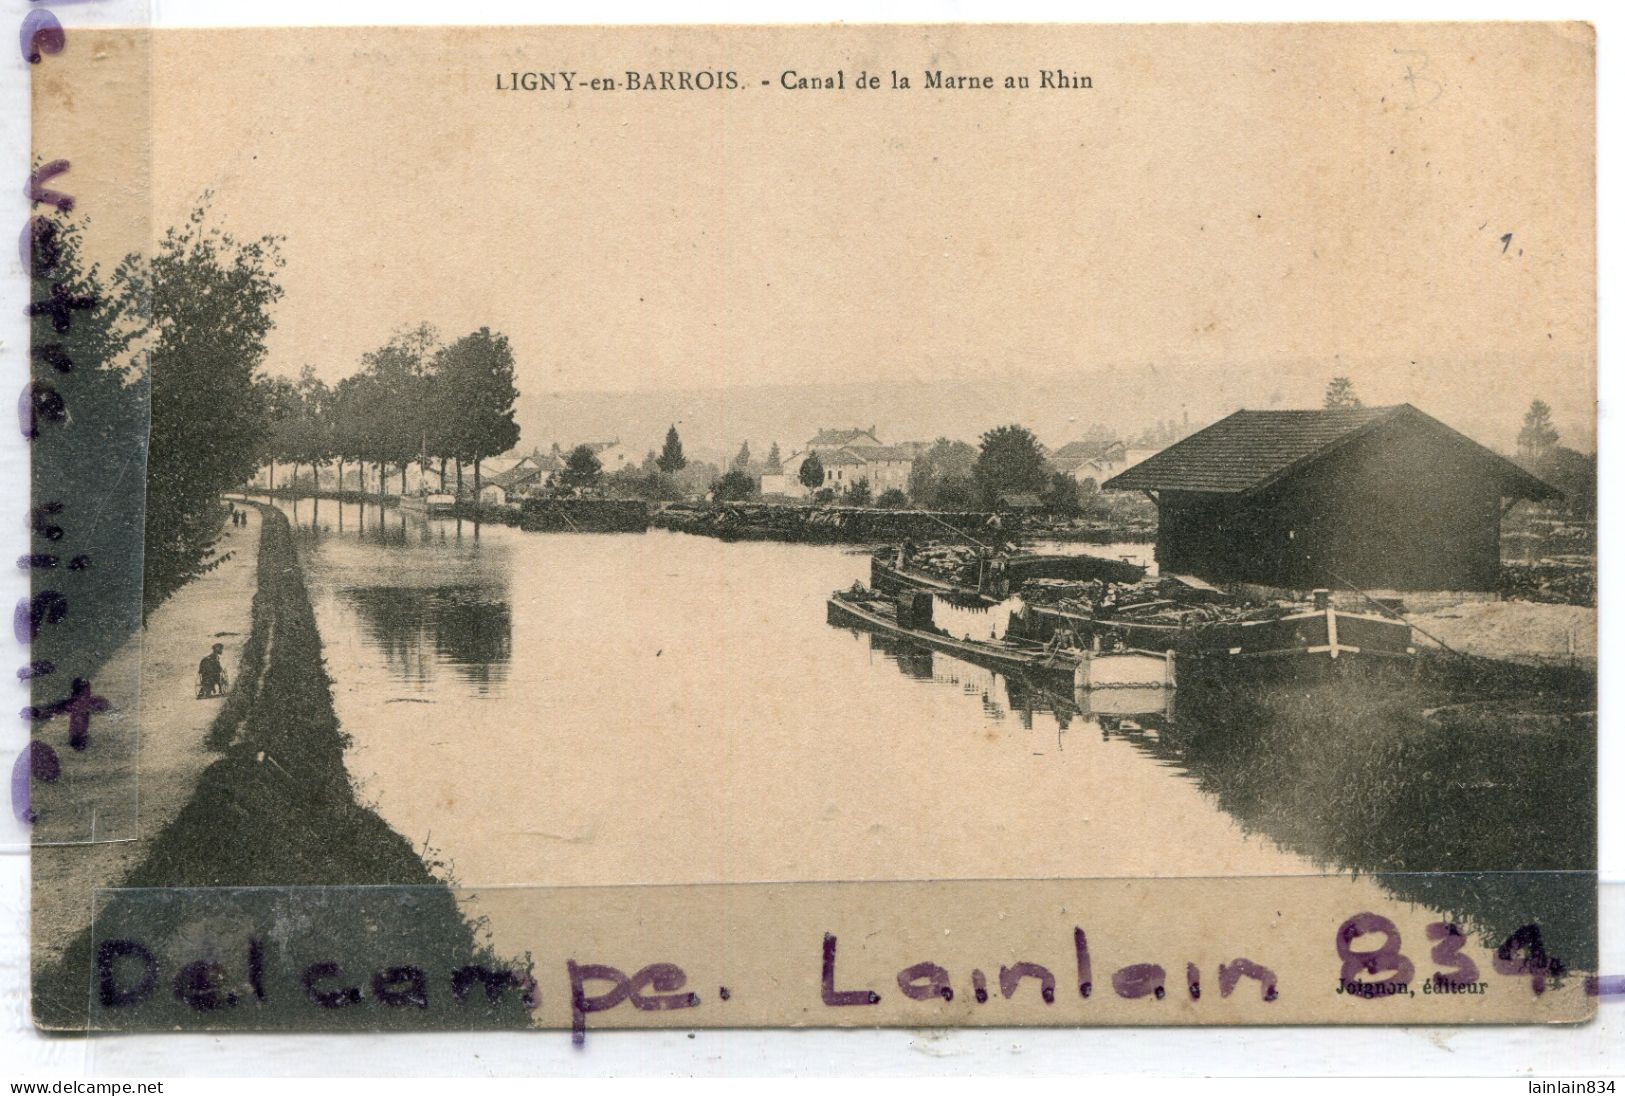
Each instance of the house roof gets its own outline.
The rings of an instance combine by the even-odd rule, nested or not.
[[[514,466],[484,478],[482,486],[493,485],[508,489],[538,479],[542,471],[530,461],[526,460]]]
[[[1081,441],[1073,441],[1062,446],[1051,455],[1053,459],[1085,460],[1104,455],[1112,450],[1124,450],[1124,442],[1117,441],[1104,445],[1088,443]]]
[[[915,458],[913,453],[904,447],[869,445],[853,445],[845,448],[867,461],[911,461]]]
[[[868,438],[875,444],[879,445],[879,439],[873,431],[859,428],[849,429],[823,429],[809,442],[807,446],[844,446],[852,444],[863,438]]]
[[[482,462],[483,479],[487,481],[494,481],[496,476],[506,473],[517,467],[534,467],[534,463],[528,457],[500,456],[485,458]]]
[[[1240,410],[1114,476],[1101,486],[1109,489],[1169,490],[1216,494],[1243,495],[1258,492],[1382,426],[1401,421],[1439,435],[1454,444],[1471,448],[1490,474],[1502,478],[1504,495],[1540,499],[1560,494],[1555,489],[1511,462],[1408,404],[1385,407],[1342,409],[1263,411]]]
[[[842,448],[831,452],[820,455],[821,463],[826,467],[834,465],[860,465],[868,462],[851,448]]]

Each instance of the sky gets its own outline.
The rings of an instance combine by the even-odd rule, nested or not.
[[[1567,439],[1589,446],[1594,419],[1595,291],[1592,40],[1577,27],[1366,27],[850,28],[168,31],[150,49],[112,38],[69,60],[128,77],[74,82],[72,63],[44,78],[75,90],[43,128],[55,147],[100,141],[82,179],[103,256],[142,246],[208,195],[212,219],[241,236],[280,235],[286,264],[268,368],[291,374],[307,363],[334,380],[399,327],[428,320],[449,337],[486,325],[511,336],[523,395],[1058,376],[1132,366],[1207,370],[1216,390],[1241,377],[1240,404],[1280,403],[1269,376],[1350,373],[1369,402],[1414,402],[1449,421],[1546,398]],[[511,71],[573,71],[582,77],[663,70],[735,71],[740,87],[716,92],[497,91]],[[926,91],[924,72],[1030,77],[1053,68],[1091,75],[1092,90]],[[785,91],[785,71],[845,79],[846,91]],[[856,89],[859,72],[910,76],[910,91]],[[109,134],[110,118],[134,118],[150,104],[150,121]]]

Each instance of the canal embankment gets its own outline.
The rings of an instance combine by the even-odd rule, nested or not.
[[[421,970],[504,969],[481,943],[448,884],[437,878],[418,850],[361,801],[345,767],[346,737],[335,713],[321,642],[287,518],[273,507],[262,506],[249,635],[231,696],[204,733],[204,745],[218,754],[192,781],[182,807],[139,840],[129,866],[93,913],[99,924],[134,924],[156,954],[239,927],[263,940],[318,940],[336,968],[367,972],[379,948]],[[365,1007],[313,1012],[306,994],[263,995],[257,992],[263,973],[233,1007],[210,1011],[209,1026],[387,1028],[448,1024],[445,1010]],[[43,1027],[84,1027],[98,971],[87,892],[81,907],[85,924],[57,959],[42,955],[35,969],[35,1018]],[[477,1026],[522,1026],[527,1016],[514,993],[490,1003],[476,994],[451,1022]],[[178,982],[175,991],[158,995],[141,1025],[197,1024]],[[318,899],[283,905],[249,896],[280,893],[285,888],[313,888]],[[54,866],[35,863],[36,878],[60,884]],[[272,966],[295,957],[278,953],[261,961]],[[152,737],[170,732],[162,725],[147,728]],[[156,901],[153,892],[165,892],[173,901]]]

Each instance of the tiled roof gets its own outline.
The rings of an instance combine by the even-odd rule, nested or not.
[[[848,447],[820,455],[820,461],[826,467],[834,465],[860,465],[867,462]]]
[[[842,446],[851,444],[862,438],[868,438],[878,443],[877,437],[870,431],[858,428],[849,429],[823,429],[809,442],[809,446]]]
[[[866,461],[910,461],[914,459],[914,454],[906,448],[896,447],[865,445],[854,445],[846,447],[848,451],[856,454]]]
[[[540,478],[541,470],[528,461],[493,475],[484,478],[484,485],[495,485],[505,488],[510,488]]]
[[[1056,458],[1077,460],[1094,458],[1105,454],[1113,449],[1120,450],[1124,448],[1123,443],[1115,442],[1105,446],[1077,441],[1064,444],[1052,454],[1052,458]]]
[[[1517,466],[1406,403],[1394,406],[1350,409],[1263,411],[1241,410],[1142,461],[1105,482],[1104,487],[1114,489],[1168,490],[1224,494],[1244,494],[1260,490],[1378,427],[1403,419],[1421,429],[1440,433],[1456,443],[1474,448],[1487,463],[1488,470],[1507,484],[1506,494],[1539,499],[1557,494],[1556,490]]]

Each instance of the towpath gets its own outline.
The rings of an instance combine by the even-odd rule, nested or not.
[[[209,743],[211,728],[226,701],[196,697],[197,665],[216,641],[226,647],[221,661],[234,687],[240,675],[240,656],[251,630],[251,607],[256,585],[261,518],[258,511],[238,505],[249,517],[247,526],[227,525],[217,550],[230,556],[219,566],[182,587],[150,617],[146,628],[122,646],[99,672],[92,692],[108,701],[108,710],[92,715],[89,746],[80,752],[69,748],[64,717],[40,724],[35,737],[49,743],[60,756],[61,774],[54,784],[34,784],[32,804],[39,815],[34,827],[32,911],[33,963],[36,970],[60,957],[63,948],[91,923],[93,891],[116,886],[144,855],[149,839],[174,819],[193,794],[202,771],[220,755]]]

